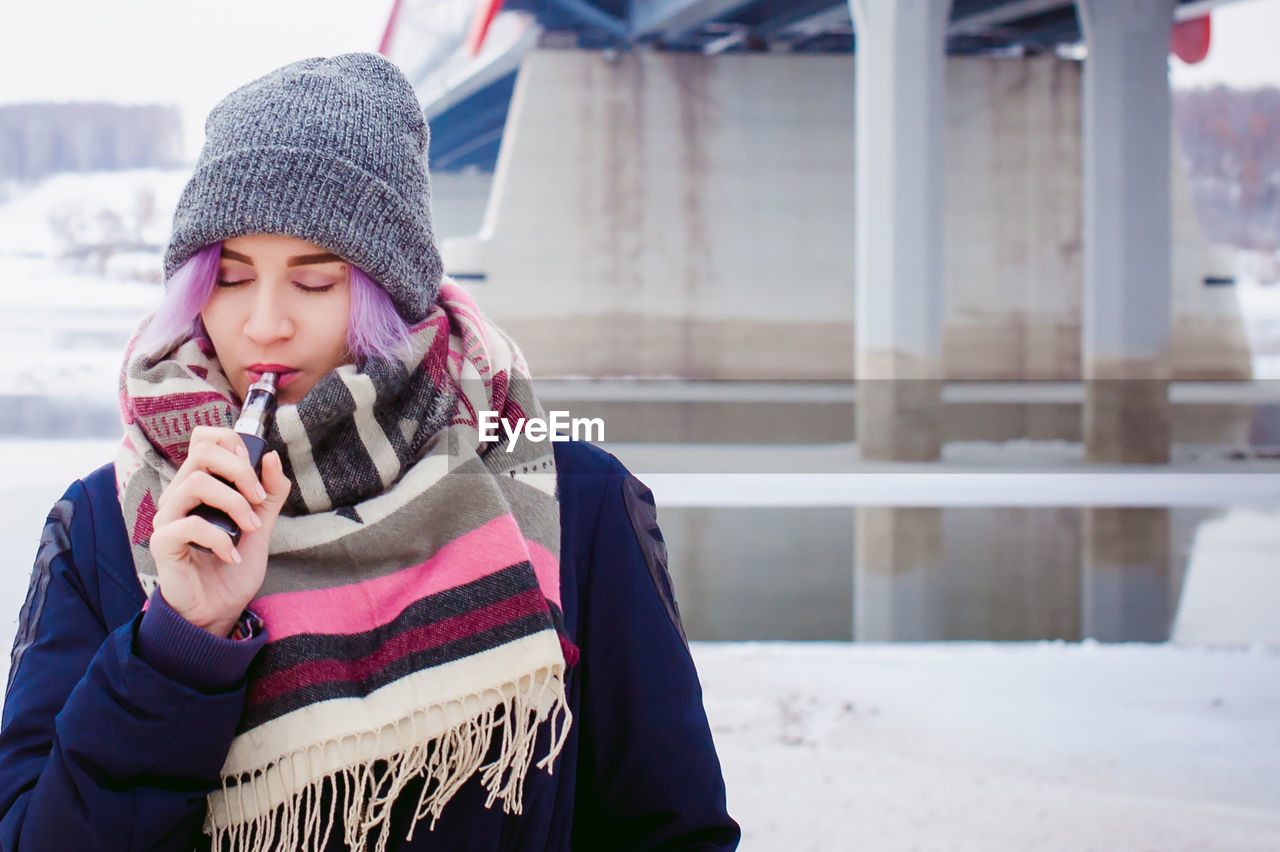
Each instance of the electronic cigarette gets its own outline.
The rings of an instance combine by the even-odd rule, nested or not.
[[[245,445],[255,474],[260,476],[261,461],[266,449],[265,434],[275,413],[278,373],[266,372],[249,388],[240,416],[233,427]],[[241,530],[231,517],[221,510],[201,503],[189,513],[204,518],[229,534],[234,545],[238,545],[241,535]],[[190,545],[206,552],[211,551],[207,548],[193,542]],[[234,488],[233,484],[215,474],[216,478]]]

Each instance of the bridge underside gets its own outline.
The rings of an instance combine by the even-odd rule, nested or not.
[[[1173,24],[1213,5],[1196,0],[511,0],[494,24],[498,49],[419,83],[433,132],[432,168],[440,172],[473,167],[494,174],[480,233],[444,243],[448,272],[471,279],[476,301],[519,341],[535,374],[639,375],[729,379],[856,379],[855,435],[862,459],[887,462],[939,460],[944,432],[943,384],[957,379],[1078,380],[1086,387],[1079,429],[1089,462],[1161,464],[1170,460],[1170,379],[1249,377],[1248,356],[1233,292],[1206,284],[1230,276],[1230,264],[1212,255],[1198,232],[1172,152],[1167,60]],[[1085,576],[1101,588],[1125,572],[1163,578],[1170,563],[1166,509],[1085,509],[1082,527]],[[862,577],[937,570],[943,561],[940,511],[861,507],[856,562]],[[1062,57],[1067,44],[1083,45],[1084,63]],[[1113,632],[1102,622],[1089,635]]]
[[[641,48],[708,55],[747,53],[849,54],[855,51],[857,39],[848,0],[506,0],[498,19],[523,17],[544,46],[590,50]],[[1056,52],[1083,43],[1081,19],[1074,0],[950,0],[943,47],[948,55],[1025,56]],[[453,95],[427,107],[433,134],[431,168],[441,170],[473,168],[490,171],[495,167],[519,61],[506,63],[500,73],[483,76],[482,85],[464,86],[464,97]],[[429,33],[432,41],[452,45],[433,20],[432,2],[409,0],[402,15],[411,23],[416,15],[421,20],[419,31],[403,33],[391,55],[408,68],[420,68],[419,83],[439,68],[419,61],[423,31]],[[1174,16],[1181,19],[1202,15],[1225,0],[1175,0]]]

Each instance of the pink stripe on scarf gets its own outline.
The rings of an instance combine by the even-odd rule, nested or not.
[[[217,392],[192,392],[190,393],[176,393],[153,397],[137,396],[132,398],[131,405],[133,413],[140,416],[149,416],[205,406],[211,403],[226,405],[229,401]]]
[[[530,614],[548,611],[543,598],[537,591],[530,590],[503,601],[433,623],[418,626],[391,637],[365,657],[354,660],[322,659],[303,662],[263,677],[251,687],[249,705],[256,705],[299,688],[332,681],[363,681],[377,674],[383,669],[410,654],[439,647],[451,642],[503,625]]]
[[[137,514],[137,519],[131,539],[131,546],[144,542],[149,542],[150,538],[154,531],[153,523],[157,508],[150,491],[146,491],[143,495]]]
[[[531,561],[545,598],[560,607],[557,557],[535,542],[525,540],[510,512],[445,545],[428,561],[361,583],[324,589],[278,593],[255,600],[251,608],[263,618],[272,642],[303,633],[356,634],[389,623],[415,601],[467,583],[527,560]]]
[[[540,587],[547,600],[553,603],[562,610],[560,583],[559,559],[546,548],[537,542],[526,540],[525,543]]]

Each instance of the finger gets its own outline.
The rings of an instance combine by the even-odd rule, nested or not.
[[[233,429],[222,427],[197,426],[187,447],[187,456],[170,485],[178,484],[197,469],[208,469],[208,461],[219,448],[232,456],[247,459],[248,453],[240,436]],[[255,490],[251,487],[247,494],[254,494]]]
[[[263,457],[261,466],[262,483],[268,495],[262,506],[272,519],[278,514],[286,501],[292,487],[292,483],[283,471],[283,464],[278,451],[272,451]]]
[[[222,510],[244,531],[254,531],[261,527],[261,522],[244,495],[232,487],[218,480],[207,471],[197,470],[191,474],[177,487],[166,490],[167,499],[162,507],[158,507],[153,523],[157,525],[174,521],[189,514],[195,507],[201,504]]]
[[[204,471],[223,477],[252,504],[261,504],[267,495],[247,458],[247,450],[243,457],[233,453],[218,444],[204,443],[191,453],[180,472],[185,475],[175,477],[166,492],[185,483],[196,471]],[[236,440],[240,448],[245,448],[237,435]]]
[[[238,433],[234,438],[235,452],[230,451],[220,444],[206,444],[199,449],[199,457],[196,463],[203,469],[226,479],[252,504],[260,504],[266,497],[266,493],[248,459],[248,452]]]
[[[234,452],[236,443],[239,439],[238,435],[231,427],[219,427],[203,425],[199,425],[192,431],[189,446],[208,444],[215,444],[220,445]]]
[[[162,560],[176,560],[189,557],[192,543],[206,547],[225,563],[239,563],[241,558],[229,535],[205,520],[196,516],[186,516],[156,528],[150,538],[150,547],[154,558],[158,563]]]

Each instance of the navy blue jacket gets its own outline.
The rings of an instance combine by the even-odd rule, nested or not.
[[[201,829],[208,791],[214,789],[246,695],[245,670],[263,640],[226,641],[194,628],[154,599],[148,610],[135,574],[110,464],[72,485],[48,516],[18,629],[0,729],[0,850],[192,850],[210,846]],[[427,817],[405,842],[418,788],[405,789],[392,815],[390,850],[734,850],[740,829],[726,811],[724,783],[702,702],[701,690],[674,600],[652,494],[615,457],[586,442],[556,442],[562,528],[561,579],[566,629],[582,655],[566,676],[574,724],[552,774],[531,766],[525,785],[522,815],[484,808],[485,791],[474,776],[451,802],[432,831]],[[328,849],[343,849],[341,827],[335,824]],[[535,755],[547,753],[545,725]]]

